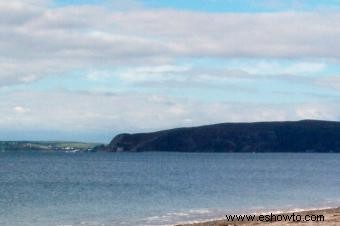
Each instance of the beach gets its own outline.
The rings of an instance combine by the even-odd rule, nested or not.
[[[176,226],[239,226],[237,225],[249,226],[253,225],[260,226],[276,226],[287,225],[291,226],[306,225],[315,226],[319,225],[332,226],[340,226],[340,207],[334,208],[315,210],[304,211],[298,212],[294,212],[295,216],[300,215],[303,220],[307,216],[308,220],[312,216],[320,216],[320,215],[324,216],[324,221],[310,221],[306,222],[288,221],[281,220],[283,221],[264,222],[259,220],[259,216],[258,214],[254,221],[250,221],[246,220],[242,221],[229,221],[225,219],[223,220],[219,220],[207,222],[198,223],[190,224],[181,224]],[[289,216],[294,213],[283,213],[279,215]],[[278,215],[280,214],[275,214]]]

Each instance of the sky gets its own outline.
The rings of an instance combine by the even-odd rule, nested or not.
[[[226,122],[280,121],[287,120],[316,119],[340,121],[340,4],[339,0],[184,0],[116,0],[112,1],[90,0],[0,0],[0,140],[69,140],[107,143],[118,133],[132,133]]]

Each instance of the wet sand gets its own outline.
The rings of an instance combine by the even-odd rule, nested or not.
[[[288,221],[265,222],[259,221],[258,214],[255,221],[235,221],[219,220],[208,222],[197,223],[191,224],[182,224],[176,226],[240,226],[238,225],[246,226],[250,226],[254,225],[259,226],[280,226],[284,225],[291,226],[315,226],[319,225],[330,226],[340,226],[340,207],[338,208],[315,210],[298,212],[294,212],[295,215],[301,215],[302,219],[307,215],[311,216],[312,215],[324,215],[324,221],[310,221],[306,222]],[[279,215],[290,215],[293,213],[283,213]]]

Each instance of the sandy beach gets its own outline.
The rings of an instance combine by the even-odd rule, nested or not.
[[[340,226],[340,207],[338,208],[326,209],[306,211],[298,212],[294,212],[295,216],[299,214],[303,220],[307,216],[308,220],[312,215],[317,216],[324,215],[324,221],[310,221],[306,222],[306,221],[302,222],[292,221],[286,221],[266,222],[260,221],[259,216],[253,221],[227,221],[226,219],[222,220],[218,220],[209,222],[205,222],[192,224],[182,224],[176,226],[239,226],[237,225],[249,226],[253,225],[260,226],[276,226],[287,225],[292,226],[305,225],[318,226],[316,225],[335,226]],[[289,216],[293,213],[283,213],[279,215]]]

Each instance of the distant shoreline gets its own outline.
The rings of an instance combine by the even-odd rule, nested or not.
[[[292,226],[305,225],[318,226],[316,225],[335,226],[340,226],[340,207],[331,208],[312,210],[301,211],[293,212],[287,212],[279,214],[281,215],[289,215],[293,213],[299,215],[303,218],[307,215],[324,215],[324,221],[317,221],[319,222],[313,221],[306,222],[288,221],[283,221],[263,222],[258,219],[259,214],[257,214],[257,218],[253,221],[246,221],[248,220],[240,221],[230,221],[223,219],[198,223],[180,224],[176,224],[176,226],[237,226],[241,225],[246,226],[250,226],[254,225],[259,226],[275,226],[288,225]],[[277,214],[279,213],[274,213]]]
[[[0,141],[0,151],[57,151],[68,152],[87,151],[91,151],[97,146],[101,144],[97,143],[89,143],[81,142],[59,141]]]

